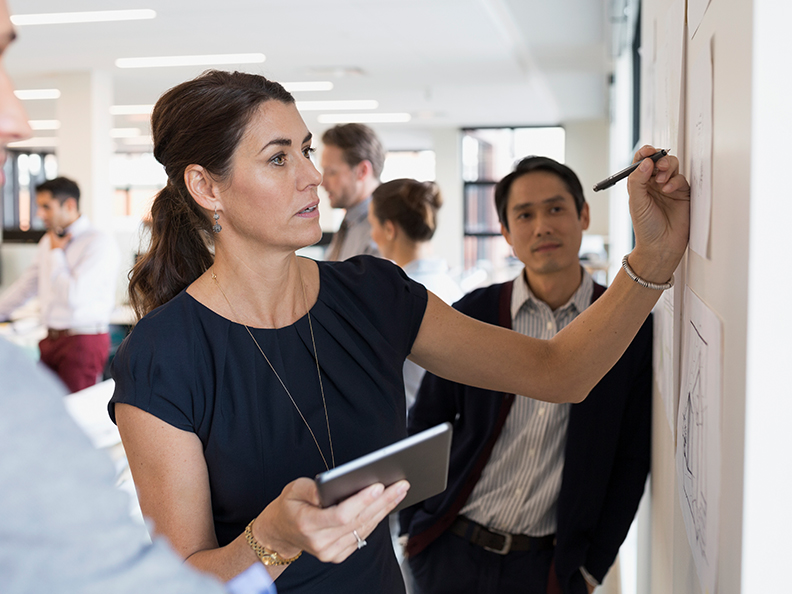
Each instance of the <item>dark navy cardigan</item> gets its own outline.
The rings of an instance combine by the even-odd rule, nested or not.
[[[650,464],[652,363],[652,321],[650,315],[622,357],[581,403],[572,405],[569,421],[564,467],[557,511],[557,542],[554,561],[555,569],[562,591],[568,592],[572,582],[580,579],[579,567],[583,566],[600,582],[612,564],[632,522],[642,495]],[[409,534],[407,555],[417,555],[452,524],[475,486],[499,436],[515,396],[454,383],[427,373],[409,415],[408,432],[412,434],[449,420],[454,426],[448,486],[444,492],[401,512],[401,532]],[[510,306],[513,281],[476,290],[463,298],[453,306],[467,315],[489,323],[511,328]],[[594,283],[594,301],[605,289]]]

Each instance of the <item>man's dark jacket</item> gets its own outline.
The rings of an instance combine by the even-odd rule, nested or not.
[[[644,487],[650,464],[652,323],[650,315],[622,357],[582,403],[571,405],[562,481],[557,510],[557,544],[553,561],[561,590],[568,593],[571,580],[579,582],[581,565],[601,582],[613,562],[634,518]],[[412,434],[446,421],[453,423],[454,430],[447,490],[400,513],[401,533],[409,533],[407,555],[417,555],[452,524],[475,486],[499,436],[515,396],[454,383],[427,373],[409,415],[408,432]],[[510,304],[513,281],[476,290],[463,298],[453,306],[467,315],[489,323],[511,328]],[[594,300],[605,290],[594,284]]]

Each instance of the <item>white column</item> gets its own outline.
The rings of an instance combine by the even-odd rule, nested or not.
[[[573,121],[564,123],[566,135],[565,163],[577,174],[583,187],[584,195],[590,207],[591,221],[586,234],[601,235],[607,239],[609,232],[609,191],[594,193],[591,186],[610,175],[609,150],[609,121],[604,118],[597,120]]]
[[[436,161],[436,182],[440,188],[443,198],[443,205],[438,215],[438,227],[432,240],[432,248],[435,256],[446,260],[451,271],[463,266],[463,185],[461,163],[461,134],[458,128],[432,129],[432,140]]]
[[[69,73],[59,76],[58,85],[61,95],[58,101],[57,114],[61,124],[58,137],[57,151],[59,174],[75,180],[81,188],[80,210],[98,227],[110,228],[113,211],[113,194],[110,184],[110,160],[113,150],[111,137],[112,117],[109,112],[113,97],[112,79],[107,71]]]
[[[631,120],[632,91],[630,70],[632,66],[628,54],[624,53],[616,61],[615,66],[616,72],[615,85],[611,87],[611,121],[609,170],[615,172],[630,164],[632,159]],[[610,213],[608,225],[609,235],[609,258],[610,262],[609,279],[614,279],[621,265],[621,258],[632,250],[632,224],[629,211],[629,198],[624,181],[601,193],[609,200],[609,209]]]
[[[792,5],[771,0],[753,0],[753,125],[749,230],[747,366],[746,370],[744,476],[742,538],[742,593],[789,591],[790,531],[792,527],[790,452],[792,448],[792,390],[789,377],[790,336],[792,332],[792,316],[787,300],[792,288],[788,262],[790,226],[792,215],[788,177],[788,139],[792,133],[792,120],[787,99],[792,88],[785,59],[792,49],[789,25],[792,20]],[[733,282],[745,282],[737,273]]]

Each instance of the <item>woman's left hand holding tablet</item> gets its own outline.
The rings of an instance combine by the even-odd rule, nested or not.
[[[292,557],[302,550],[325,562],[340,563],[360,548],[355,533],[364,541],[382,520],[402,501],[409,488],[408,481],[400,481],[387,488],[380,484],[374,484],[336,505],[324,509],[320,507],[318,492],[313,479],[299,478],[286,486],[280,496],[264,509],[254,527],[254,532],[264,545],[276,551],[283,557]]]

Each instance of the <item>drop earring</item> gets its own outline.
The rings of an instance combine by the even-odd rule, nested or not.
[[[220,232],[222,228],[218,221],[219,219],[219,215],[218,215],[216,207],[215,208],[213,218],[215,222],[212,228],[212,229],[214,233],[218,233]]]

